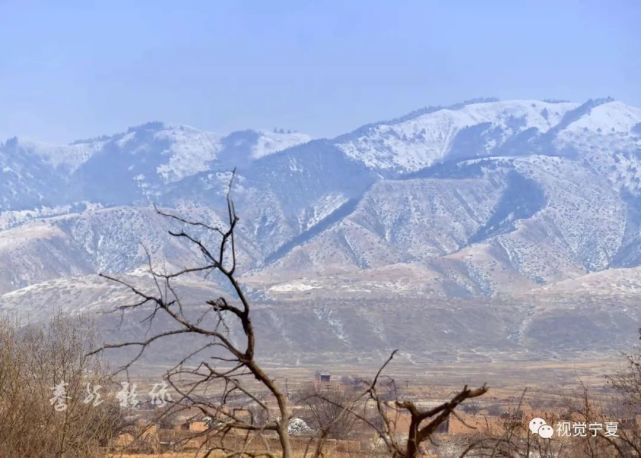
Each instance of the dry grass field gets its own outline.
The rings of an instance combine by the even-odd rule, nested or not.
[[[529,361],[525,360],[491,362],[485,363],[457,362],[453,364],[391,364],[385,374],[394,378],[402,398],[411,399],[424,406],[430,406],[448,399],[465,384],[476,386],[487,382],[491,389],[486,395],[474,400],[475,412],[460,409],[460,413],[466,420],[466,424],[454,419],[448,433],[441,438],[445,443],[475,432],[468,428],[468,424],[491,423],[496,426],[501,423],[501,416],[517,409],[525,412],[528,417],[535,413],[540,414],[556,410],[576,394],[580,386],[589,386],[595,399],[604,395],[605,375],[612,374],[621,369],[623,361],[620,355],[600,356],[571,360]],[[376,371],[376,367],[364,364],[351,366],[346,365],[306,367],[269,367],[270,371],[281,385],[286,387],[293,398],[311,382],[319,371],[331,373],[333,384],[361,378],[367,381]],[[338,458],[387,456],[371,448],[374,438],[372,433],[370,441],[367,435],[361,435],[357,441],[329,441],[325,456]],[[198,458],[205,455],[192,450],[154,454],[114,453],[109,458],[188,458]],[[309,439],[294,438],[295,456],[302,458]],[[142,377],[137,380],[143,388],[153,382],[152,378]],[[211,457],[223,457],[222,453],[213,453]]]

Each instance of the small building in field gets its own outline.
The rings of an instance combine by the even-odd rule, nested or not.
[[[325,371],[326,372],[316,372],[314,383],[316,389],[318,389],[325,388],[330,386],[332,382],[332,378],[330,373]]]
[[[180,430],[198,433],[208,430],[210,428],[212,420],[210,416],[206,416],[201,418],[192,418],[188,419],[178,426]]]

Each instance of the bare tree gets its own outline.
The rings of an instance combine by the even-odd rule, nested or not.
[[[310,384],[297,394],[297,403],[305,406],[308,415],[307,422],[314,430],[323,432],[326,431],[325,436],[329,438],[342,439],[349,438],[354,428],[357,418],[353,415],[348,415],[344,414],[346,407],[352,404],[359,394],[353,386],[346,387],[338,386],[325,388],[314,384]]]
[[[373,429],[389,455],[394,458],[415,458],[423,455],[426,451],[424,445],[430,443],[433,435],[449,418],[460,404],[467,400],[481,396],[489,390],[485,385],[476,389],[470,389],[466,386],[449,400],[429,409],[420,408],[415,401],[400,398],[394,379],[383,376],[383,372],[398,351],[394,350],[378,371],[371,382],[364,382],[366,387],[359,396],[349,403],[340,404],[330,396],[319,393],[315,395],[325,402],[340,407],[332,423],[328,421],[320,432],[319,439],[314,457],[321,456],[322,441],[334,425],[341,422],[347,416],[353,416]],[[400,419],[404,414],[409,415],[410,420],[408,430],[402,430]]]
[[[497,424],[491,423],[489,418],[485,416],[485,427],[483,431],[476,431],[464,445],[463,451],[459,454],[460,458],[468,457],[515,458],[529,458],[533,456],[546,457],[562,457],[567,445],[557,440],[543,439],[529,431],[528,419],[523,417],[523,409],[526,398],[527,389],[524,389],[516,405],[499,415],[500,420]],[[545,421],[552,425],[555,418],[546,415]]]
[[[386,401],[377,388],[374,383],[368,393],[369,399],[374,405],[379,419],[378,425],[372,424],[377,434],[385,446],[390,455],[395,458],[414,458],[425,454],[424,444],[431,443],[432,435],[445,423],[461,403],[468,399],[479,397],[486,393],[488,389],[485,385],[475,389],[470,389],[466,386],[448,401],[444,402],[433,408],[421,408],[413,401],[396,398],[392,401]],[[404,414],[409,415],[410,419],[408,430],[403,432],[399,427],[399,419]],[[393,380],[389,383],[393,385]]]
[[[172,324],[169,329],[151,332],[151,336],[144,339],[102,346],[93,353],[111,349],[136,348],[135,356],[121,369],[126,371],[157,341],[178,336],[196,336],[204,340],[197,348],[189,348],[177,364],[165,374],[168,382],[178,394],[168,414],[184,409],[196,410],[208,418],[210,427],[197,435],[201,441],[201,449],[207,457],[219,450],[230,456],[293,456],[289,427],[291,416],[289,401],[285,391],[263,368],[256,359],[256,338],[251,305],[237,278],[236,229],[239,221],[230,194],[232,186],[231,182],[226,197],[226,227],[219,227],[181,217],[156,208],[159,214],[177,223],[181,229],[170,231],[170,235],[191,244],[201,256],[200,264],[169,273],[157,271],[148,255],[148,268],[153,290],[149,292],[126,281],[107,275],[102,276],[126,287],[136,298],[133,303],[118,307],[122,311],[145,311],[150,326],[161,315]],[[349,415],[361,420],[375,429],[394,457],[414,458],[420,454],[421,446],[462,401],[485,394],[486,387],[471,390],[466,387],[451,400],[433,409],[421,410],[411,401],[386,402],[376,389],[381,373],[394,356],[394,352],[363,391],[351,400],[329,398],[320,394],[316,398],[336,408],[332,417],[322,421],[314,447],[309,447],[304,453],[322,457],[324,440],[340,425],[350,424]],[[221,277],[233,294],[233,299],[222,297],[205,301],[204,308],[188,307],[181,299],[176,283],[179,278],[191,275],[215,275]],[[410,412],[412,423],[406,448],[392,436],[392,421],[389,417],[389,410]],[[372,404],[381,421],[375,422],[362,413],[362,408]],[[277,437],[277,448],[272,440]]]
[[[97,391],[96,387],[108,388],[109,381],[98,361],[89,359],[86,355],[91,339],[87,329],[77,320],[57,316],[43,327],[21,327],[6,321],[0,322],[0,419],[0,456],[77,457],[93,457],[102,455],[105,447],[118,431],[122,421],[117,406],[105,396],[105,391]]]
[[[556,433],[553,438],[545,439],[529,431],[527,418],[522,418],[521,409],[525,395],[525,390],[516,409],[507,412],[501,416],[501,421],[496,427],[491,427],[488,421],[485,430],[472,436],[460,456],[465,457],[512,457],[551,456],[563,458],[637,457],[641,456],[641,434],[636,420],[641,406],[638,396],[641,390],[638,384],[641,380],[636,356],[628,356],[629,368],[608,378],[612,386],[599,389],[602,393],[597,393],[579,380],[578,388],[567,393],[563,399],[556,399],[554,411],[541,415],[548,424],[556,427]],[[578,433],[574,433],[574,425],[578,425]],[[616,429],[610,429],[607,425],[616,425]]]
[[[274,379],[269,376],[256,359],[256,337],[251,315],[251,305],[236,277],[237,257],[235,232],[239,221],[230,194],[232,182],[226,197],[227,225],[224,229],[197,221],[192,221],[156,208],[157,212],[181,225],[180,230],[170,232],[171,236],[184,240],[196,248],[202,257],[201,264],[170,273],[157,271],[149,258],[149,272],[153,280],[154,292],[146,292],[125,281],[106,275],[102,276],[127,287],[137,298],[136,302],[118,308],[123,311],[147,310],[150,325],[159,313],[174,323],[171,329],[157,332],[145,339],[103,346],[93,353],[108,349],[134,347],[139,351],[122,369],[128,369],[155,341],[176,336],[200,336],[206,341],[198,348],[187,351],[182,359],[166,373],[167,381],[180,397],[174,401],[175,409],[196,409],[210,419],[211,428],[202,437],[202,446],[207,456],[217,450],[238,456],[240,447],[240,455],[253,456],[257,453],[250,451],[252,443],[259,442],[265,448],[264,456],[274,456],[266,436],[271,433],[277,436],[283,457],[293,456],[288,427],[291,414],[287,396]],[[211,275],[219,273],[234,293],[235,299],[231,301],[223,297],[206,301],[206,309],[198,314],[184,306],[175,284],[176,280],[183,276],[197,274]],[[215,238],[217,245],[212,247],[205,243],[204,236],[196,235],[200,231]],[[262,422],[256,421],[256,411],[261,413]],[[241,339],[233,334],[240,331]],[[239,431],[242,439],[239,447]]]

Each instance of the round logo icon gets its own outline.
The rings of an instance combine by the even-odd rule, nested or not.
[[[550,439],[553,435],[554,434],[554,430],[552,426],[545,424],[541,426],[540,426],[538,430],[538,435],[542,438],[546,439]]]
[[[546,421],[541,418],[538,417],[531,419],[529,423],[529,427],[530,431],[534,434],[538,434],[539,430],[542,426],[546,425]]]

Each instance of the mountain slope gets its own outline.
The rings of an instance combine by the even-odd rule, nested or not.
[[[528,305],[531,291],[543,293],[542,316],[564,316],[569,286],[604,279],[618,285],[641,265],[641,110],[607,98],[581,103],[523,100],[507,101],[485,100],[419,110],[394,120],[370,124],[333,139],[311,140],[305,134],[246,130],[220,136],[185,126],[148,123],[121,133],[59,147],[13,139],[0,144],[0,293],[13,308],[25,288],[46,283],[47,294],[70,278],[84,278],[103,271],[126,275],[146,265],[145,245],[156,263],[176,269],[199,261],[200,254],[167,236],[167,229],[180,227],[153,212],[152,202],[172,212],[216,225],[225,222],[225,196],[235,167],[232,195],[241,218],[239,227],[240,271],[258,300],[269,304],[350,300],[377,303],[399,297],[422,304],[456,302],[513,305],[519,318],[505,323],[499,334],[523,343],[530,338],[542,343],[546,333],[528,317]],[[332,316],[319,309],[317,318],[330,323],[349,319],[350,310],[334,311]],[[272,310],[266,316],[281,332],[282,311]],[[456,318],[440,307],[444,322],[457,328]],[[371,330],[370,337],[378,342],[393,342]],[[338,326],[331,333],[341,340]]]

